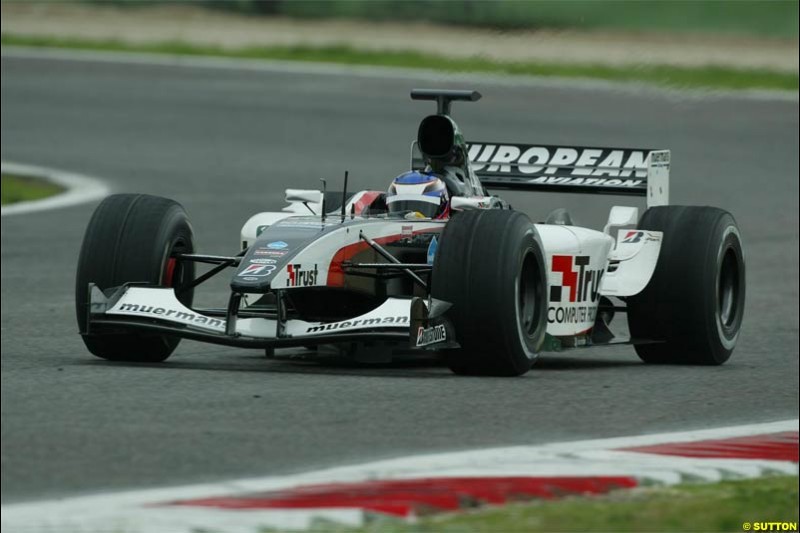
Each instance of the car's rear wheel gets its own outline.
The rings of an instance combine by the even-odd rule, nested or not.
[[[745,297],[745,268],[739,231],[735,221],[728,212],[712,207],[661,206],[648,209],[640,220],[639,229],[663,231],[663,239],[656,269],[648,285],[641,293],[628,298],[628,321],[632,337],[663,342],[636,345],[637,354],[647,363],[673,363],[719,365],[728,360],[736,345],[743,317]]]
[[[448,366],[457,374],[476,375],[515,376],[529,371],[543,342],[546,329],[547,282],[543,250],[536,229],[527,216],[518,212],[506,210],[475,210],[455,214],[442,233],[432,271],[432,297],[453,303],[446,316],[453,322],[460,349],[449,350],[446,356]]]
[[[152,285],[168,287],[178,287],[194,278],[194,263],[177,262],[173,256],[178,253],[192,253],[194,249],[193,232],[185,211],[177,202],[164,198],[139,194],[118,194],[107,197],[96,209],[86,230],[79,258],[76,280],[76,307],[77,319],[84,343],[91,353],[104,359],[120,361],[157,362],[165,360],[177,348],[180,338],[166,335],[114,332],[87,332],[88,284],[93,283],[103,290],[119,286],[128,282],[145,282]],[[179,299],[187,307],[192,305],[193,290],[189,289],[180,294]]]

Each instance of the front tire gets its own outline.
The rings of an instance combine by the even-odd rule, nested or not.
[[[153,334],[107,333],[87,332],[88,284],[93,282],[102,290],[120,286],[128,282],[145,282],[154,286],[178,287],[194,278],[194,263],[178,262],[172,257],[177,253],[190,253],[194,251],[193,231],[183,207],[175,201],[159,197],[139,194],[118,194],[107,197],[96,209],[87,227],[79,259],[76,280],[76,307],[77,319],[84,343],[91,353],[101,358],[115,361],[160,362],[169,357],[181,340],[177,337]],[[193,289],[182,293],[179,299],[186,307],[192,307]]]
[[[507,210],[475,210],[455,214],[443,231],[434,262],[432,277],[432,296],[453,304],[447,315],[454,325],[460,349],[447,351],[446,358],[449,367],[454,373],[466,375],[517,376],[529,371],[543,342],[546,330],[547,280],[542,246],[534,225],[525,214]]]
[[[720,365],[729,359],[736,345],[743,317],[745,297],[745,267],[739,230],[733,217],[726,211],[712,207],[661,206],[648,209],[642,217],[638,228],[663,232],[663,239],[656,269],[648,285],[641,293],[628,298],[628,320],[632,337],[664,341],[657,344],[643,344],[634,346],[642,361],[658,364],[673,363],[708,365]]]

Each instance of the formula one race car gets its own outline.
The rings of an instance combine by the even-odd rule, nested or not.
[[[540,351],[630,342],[646,363],[722,364],[730,357],[738,338],[745,300],[745,269],[739,231],[731,214],[713,207],[668,206],[670,152],[666,150],[599,148],[466,142],[449,113],[452,101],[477,101],[481,95],[475,91],[412,90],[411,98],[437,101],[437,113],[422,119],[412,150],[412,170],[394,179],[388,191],[360,191],[353,194],[337,193],[321,190],[287,190],[284,211],[256,213],[242,226],[240,252],[228,256],[196,254],[192,230],[183,207],[172,200],[145,195],[120,194],[107,197],[96,210],[86,230],[77,272],[76,305],[80,333],[90,353],[114,361],[163,361],[184,338],[232,346],[265,349],[269,356],[277,347],[320,347],[357,358],[381,358],[430,350],[440,351],[455,374],[516,376],[528,371]],[[640,219],[637,207],[614,206],[602,231],[574,226],[565,210],[555,210],[537,225],[497,196],[490,196],[484,187],[525,191],[548,191],[645,196],[648,208]],[[227,305],[217,308],[192,307],[194,288],[225,269],[233,268]],[[627,312],[630,337],[615,337],[608,326],[615,313]],[[213,265],[206,273],[195,276],[197,263]]]

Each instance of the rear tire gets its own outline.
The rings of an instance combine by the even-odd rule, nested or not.
[[[478,210],[461,212],[454,215],[442,233],[432,272],[432,297],[453,303],[446,316],[452,321],[461,348],[445,353],[448,365],[454,373],[466,375],[517,376],[529,371],[543,342],[546,330],[547,280],[542,246],[534,226],[525,214],[507,210]]]
[[[648,209],[642,217],[638,228],[663,232],[663,239],[656,269],[648,285],[641,293],[628,298],[628,320],[632,337],[666,341],[658,344],[643,344],[634,346],[638,355],[644,362],[657,364],[674,363],[709,365],[719,365],[728,360],[736,344],[743,316],[745,297],[745,269],[740,236],[735,220],[728,212],[712,207],[661,206]]]
[[[194,263],[180,263],[170,258],[177,253],[192,253],[194,249],[193,232],[185,211],[181,205],[169,199],[139,194],[120,194],[107,197],[96,209],[87,227],[80,254],[76,279],[76,307],[77,319],[84,343],[92,354],[105,359],[117,361],[158,362],[165,360],[178,345],[180,338],[165,335],[121,333],[87,333],[88,283],[94,283],[102,290],[120,286],[127,282],[145,282],[152,285],[177,287],[194,278]],[[189,308],[193,302],[193,289],[181,294],[179,300]]]

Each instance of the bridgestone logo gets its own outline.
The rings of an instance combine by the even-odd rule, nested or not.
[[[444,325],[438,325],[428,328],[419,327],[418,330],[416,344],[419,347],[446,341],[446,329]]]
[[[356,328],[375,327],[380,327],[390,325],[394,326],[408,324],[408,316],[389,316],[385,317],[380,317],[365,319],[359,319],[325,324],[321,324],[316,326],[309,326],[306,331],[308,333],[313,333],[333,331],[339,331]]]
[[[125,303],[119,306],[118,311],[130,314],[133,313],[152,316],[159,318],[163,318],[186,323],[201,325],[212,328],[224,328],[225,324],[224,320],[193,313],[160,307]]]

